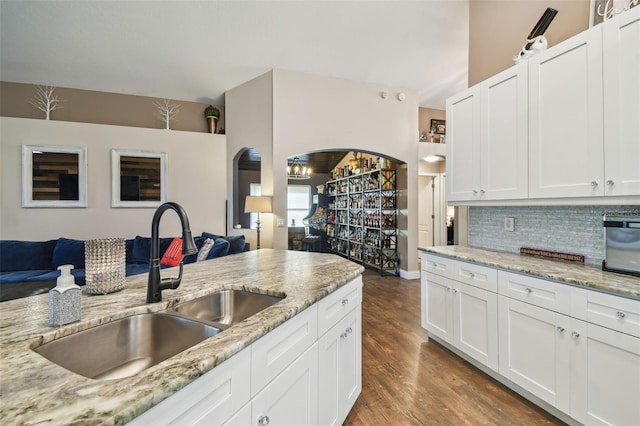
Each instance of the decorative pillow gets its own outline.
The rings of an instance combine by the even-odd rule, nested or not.
[[[214,240],[210,238],[206,238],[204,242],[198,253],[196,262],[199,262],[207,259],[207,257],[210,251],[214,244]]]
[[[0,243],[0,271],[6,272],[13,271],[44,270],[52,270],[52,259],[53,253],[57,240],[44,241],[40,242],[9,240],[2,240]]]
[[[60,265],[70,264],[74,266],[74,269],[85,269],[85,245],[84,241],[63,238],[59,238],[53,251],[53,255],[52,259],[53,269],[57,269]]]
[[[187,264],[196,262],[197,260],[198,253],[193,253],[195,254],[188,255],[183,257],[183,264]],[[199,236],[195,237],[194,238],[194,242],[196,243],[196,247],[201,248],[204,243],[205,239]]]
[[[133,243],[133,263],[149,264],[150,257],[151,251],[151,238],[147,237],[136,236]],[[173,238],[160,238],[160,249],[159,253],[161,257],[172,242]]]
[[[160,264],[174,267],[179,265],[183,257],[182,248],[183,242],[181,238],[174,238],[173,240],[165,252],[160,262]]]
[[[235,254],[244,252],[245,242],[245,235],[232,235],[224,237],[230,244],[230,246],[228,254]]]
[[[220,238],[224,238],[224,237],[219,235],[213,234],[206,232],[202,232],[202,234],[201,236],[206,239],[207,238],[209,238],[215,241],[216,240]]]
[[[211,259],[224,256],[228,254],[230,245],[226,239],[222,238],[215,239],[215,241],[213,246],[208,254],[207,259]]]

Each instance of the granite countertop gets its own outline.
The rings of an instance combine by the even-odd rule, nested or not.
[[[52,424],[97,425],[124,424],[180,389],[284,322],[361,274],[364,268],[337,255],[264,249],[185,265],[182,283],[177,290],[163,290],[163,302],[146,305],[147,274],[128,277],[125,290],[107,295],[89,296],[82,290],[82,321],[56,329],[48,327],[48,294],[3,302],[0,306],[0,422],[4,425],[15,424]],[[240,289],[285,297],[282,301],[179,354],[132,377],[113,380],[92,380],[70,372],[52,363],[30,349],[60,337],[131,315],[157,311],[224,289]],[[177,269],[162,270],[162,276],[177,276]]]
[[[596,267],[579,264],[544,259],[516,254],[459,246],[437,246],[419,249],[424,252],[442,255],[460,260],[472,262],[505,270],[526,274],[559,282],[588,288],[629,298],[640,299],[640,278],[633,276],[603,271]]]

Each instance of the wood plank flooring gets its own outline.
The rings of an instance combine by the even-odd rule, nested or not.
[[[381,277],[367,270],[363,277],[364,282],[362,326],[363,330],[362,369],[363,387],[361,395],[345,421],[347,425],[560,425],[564,423],[513,392],[434,341],[428,340],[426,331],[420,326],[420,280],[406,280],[395,277]]]

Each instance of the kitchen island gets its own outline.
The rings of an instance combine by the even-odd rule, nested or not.
[[[188,385],[287,321],[361,275],[364,270],[361,266],[334,255],[262,249],[217,259],[186,265],[182,283],[177,290],[164,290],[162,303],[146,304],[147,274],[128,277],[125,289],[113,294],[97,296],[82,295],[82,321],[56,329],[48,327],[48,294],[5,302],[0,307],[0,381],[0,424],[125,424]],[[226,289],[235,289],[284,297],[281,301],[189,349],[131,377],[114,380],[93,380],[69,372],[31,350],[55,339],[132,315],[161,311],[187,301]],[[178,275],[176,268],[162,271],[163,277]]]

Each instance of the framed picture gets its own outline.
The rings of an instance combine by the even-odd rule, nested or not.
[[[446,132],[446,121],[444,120],[435,119],[431,119],[431,128],[434,132],[436,134],[444,135]]]
[[[167,182],[166,169],[166,153],[149,151],[117,149],[112,149],[112,207],[131,207],[154,208],[159,206],[166,201]]]

